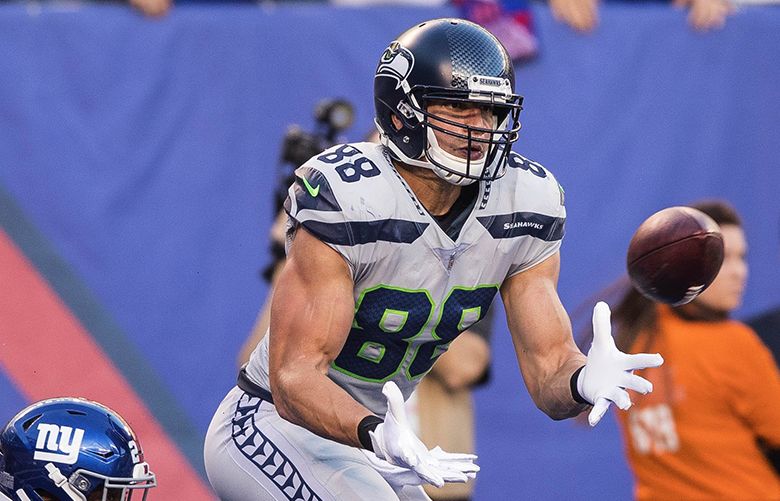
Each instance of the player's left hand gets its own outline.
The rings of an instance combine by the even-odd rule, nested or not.
[[[587,363],[578,376],[577,389],[581,396],[594,406],[588,417],[589,424],[594,427],[603,416],[611,403],[615,403],[622,410],[628,409],[632,404],[626,388],[645,394],[652,391],[652,383],[645,379],[632,373],[634,370],[660,366],[664,362],[660,354],[626,354],[618,350],[611,333],[610,312],[609,306],[604,302],[597,302],[593,312],[593,341],[587,356]]]
[[[385,383],[382,391],[387,399],[388,406],[385,420],[369,433],[375,455],[395,466],[411,470],[423,480],[438,487],[443,486],[445,482],[467,482],[469,478],[474,478],[480,467],[473,462],[478,456],[471,454],[447,453],[438,447],[429,450],[413,432],[407,420],[403,397],[400,390],[393,381]]]

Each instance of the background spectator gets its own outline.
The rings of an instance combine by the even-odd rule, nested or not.
[[[734,11],[733,3],[728,0],[673,0],[672,5],[676,7],[689,9],[688,22],[695,29],[701,31],[722,28],[728,16]],[[599,23],[599,0],[550,0],[550,7],[556,19],[568,25],[575,30],[583,33],[593,31]]]
[[[173,5],[173,0],[129,0],[130,4],[141,12],[146,15],[155,17],[158,16],[163,16],[169,12]]]
[[[721,270],[713,283],[691,303],[675,308],[653,303],[632,289],[615,310],[614,319],[618,328],[617,344],[630,352],[657,350],[665,356],[665,365],[637,372],[653,383],[654,393],[635,398],[635,405],[619,417],[631,466],[636,479],[635,495],[638,500],[663,499],[780,499],[780,478],[761,448],[780,449],[780,375],[769,351],[747,326],[728,317],[741,303],[747,276],[747,245],[739,216],[729,204],[719,200],[691,205],[712,217],[720,226],[724,241],[725,257]]]

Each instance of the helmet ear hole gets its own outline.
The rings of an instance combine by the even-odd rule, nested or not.
[[[394,128],[396,132],[401,130],[404,126],[404,124],[398,114],[393,113],[392,115],[391,113],[391,121]]]

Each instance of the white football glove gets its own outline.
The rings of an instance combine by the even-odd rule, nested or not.
[[[411,470],[424,481],[439,487],[443,486],[445,482],[467,482],[469,478],[474,478],[480,467],[473,463],[477,455],[448,453],[438,447],[429,450],[411,429],[406,416],[403,397],[400,390],[393,381],[385,383],[382,391],[388,402],[385,420],[369,433],[375,455],[395,466]]]
[[[373,468],[395,489],[399,489],[406,485],[415,486],[421,485],[425,482],[411,469],[393,465],[387,461],[379,458],[375,453],[364,449],[360,449]]]
[[[613,401],[621,410],[627,410],[632,404],[626,389],[630,389],[646,395],[653,390],[652,383],[641,377],[633,374],[634,370],[660,366],[664,362],[660,354],[626,354],[618,350],[611,334],[610,309],[606,302],[597,302],[593,312],[593,341],[587,356],[587,362],[577,378],[577,390],[582,397],[594,406],[588,416],[589,425],[595,426],[603,416]]]

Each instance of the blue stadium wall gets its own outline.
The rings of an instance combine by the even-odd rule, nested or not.
[[[372,126],[372,74],[378,56],[391,38],[419,20],[455,14],[449,7],[336,9],[325,6],[180,5],[166,18],[151,21],[122,6],[32,3],[0,5],[0,421],[4,422],[29,401],[56,393],[113,398],[119,408],[148,421],[149,435],[168,441],[194,473],[188,482],[204,484],[187,499],[211,499],[204,482],[200,446],[214,408],[236,379],[236,356],[268,291],[257,272],[268,262],[267,241],[281,140],[289,123],[312,127],[312,109],[322,97],[345,97],[357,106],[356,124],[345,135],[351,140],[361,139]],[[741,318],[778,303],[780,296],[780,200],[780,65],[780,9],[767,7],[737,11],[722,31],[703,35],[688,28],[684,12],[659,4],[606,4],[596,33],[581,37],[555,22],[544,5],[533,8],[542,50],[537,60],[517,68],[518,91],[526,97],[521,137],[516,150],[552,169],[566,190],[568,217],[559,291],[568,310],[581,321],[597,293],[623,275],[626,245],[635,227],[655,210],[708,197],[729,198],[743,215],[750,246],[751,279]],[[572,422],[553,423],[533,407],[524,389],[504,323],[498,322],[495,333],[493,381],[477,393],[480,471],[476,499],[628,499],[633,485],[613,417],[591,430]],[[101,381],[123,381],[122,392],[101,386]],[[156,443],[144,443],[151,462],[167,460],[152,456]],[[180,480],[161,478],[169,487]]]

